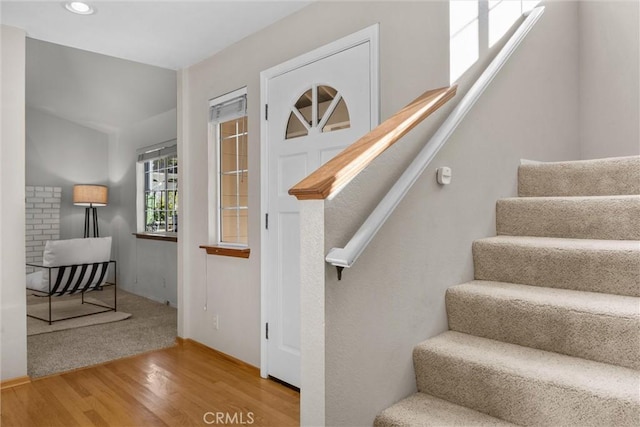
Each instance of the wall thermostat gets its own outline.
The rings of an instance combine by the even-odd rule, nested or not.
[[[447,167],[439,167],[441,168],[437,168],[437,181],[439,184],[446,185],[451,183],[452,173],[451,168]]]

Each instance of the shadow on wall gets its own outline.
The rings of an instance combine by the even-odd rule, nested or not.
[[[61,188],[60,216],[60,239],[82,237],[84,228],[84,207],[73,206],[72,193],[74,184],[103,184],[108,182],[108,135],[76,124],[39,110],[27,107],[26,124],[26,184],[36,186],[53,186]],[[109,223],[103,219],[108,213],[108,206],[98,212],[100,230],[102,235],[109,234]]]

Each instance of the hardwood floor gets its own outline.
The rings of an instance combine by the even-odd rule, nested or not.
[[[2,390],[0,422],[1,427],[18,426],[40,427],[59,426],[63,427],[82,426],[171,426],[236,425],[271,426],[299,426],[299,393],[275,382],[260,378],[257,369],[207,348],[199,344],[188,341],[174,347],[107,363],[102,365],[35,380],[29,384]]]

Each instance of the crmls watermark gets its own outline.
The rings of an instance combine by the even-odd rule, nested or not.
[[[254,423],[254,412],[248,412],[246,413],[242,412],[206,412],[203,416],[203,420],[205,424],[210,425],[226,425],[231,424],[250,425]]]

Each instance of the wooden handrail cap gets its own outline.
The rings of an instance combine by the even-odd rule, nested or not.
[[[341,189],[386,150],[427,117],[436,111],[456,94],[457,85],[427,91],[374,129],[362,137],[291,188],[287,193],[301,200],[317,200],[326,199]]]

